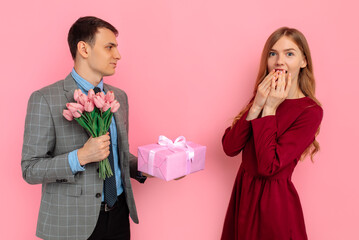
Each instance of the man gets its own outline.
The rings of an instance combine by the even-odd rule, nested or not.
[[[128,134],[128,105],[126,93],[117,88],[103,83],[103,77],[114,75],[117,61],[121,58],[117,48],[116,36],[118,32],[111,24],[96,17],[84,17],[79,19],[72,25],[68,35],[68,42],[74,62],[74,67],[71,73],[64,79],[34,92],[29,99],[26,120],[21,164],[24,180],[31,184],[42,184],[42,195],[36,235],[41,238],[53,240],[67,239],[71,240],[80,239],[130,239],[129,214],[135,223],[139,223],[130,181],[130,176],[143,183],[145,179],[137,170],[137,158],[129,153]],[[116,99],[120,102],[120,108],[114,115],[108,134],[95,138],[90,137],[82,127],[75,121],[69,122],[61,115],[67,102],[75,102],[73,97],[75,89],[80,89],[85,93],[94,88],[98,91],[113,91]],[[114,176],[103,181],[99,176],[99,162],[107,157],[112,161]],[[115,194],[112,198],[109,193]]]

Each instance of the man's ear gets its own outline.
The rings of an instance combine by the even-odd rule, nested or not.
[[[86,59],[88,57],[89,51],[89,49],[90,45],[83,41],[79,41],[77,45],[77,51],[78,53],[81,57]]]

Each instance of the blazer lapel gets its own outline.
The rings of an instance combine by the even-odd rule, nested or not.
[[[119,110],[114,113],[113,116],[114,116],[117,130],[117,140],[118,160],[121,171],[125,171],[124,159],[124,155],[123,155],[126,150],[126,146],[125,145],[127,142],[127,132],[124,120],[123,119],[124,114],[122,113],[123,109],[121,109],[121,105],[119,109]],[[110,85],[104,84],[104,90],[107,94],[107,91],[112,90]],[[115,95],[115,99],[120,100],[119,96],[117,96],[115,92],[114,90]]]
[[[123,117],[124,114],[122,112],[123,110],[120,105],[120,107],[119,110],[114,113],[113,116],[114,116],[117,130],[118,146],[119,150],[125,151],[123,144],[128,141],[126,141],[127,136],[127,132],[125,124]],[[104,84],[104,88],[105,92],[112,90],[110,85]],[[120,100],[119,96],[117,96],[114,90],[115,95],[115,99],[119,101]],[[121,106],[121,101],[120,104]]]
[[[75,80],[74,79],[70,73],[64,80],[64,92],[66,99],[67,97],[68,102],[75,102],[74,97],[74,91],[79,88],[78,87]],[[91,134],[83,128],[83,129],[90,138],[91,136]]]
[[[73,99],[74,92],[78,87],[75,81],[71,75],[70,73],[64,80],[64,92],[66,97],[69,103],[70,102],[74,102],[74,97]]]

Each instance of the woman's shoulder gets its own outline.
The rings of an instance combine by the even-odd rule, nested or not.
[[[308,109],[310,111],[319,111],[323,112],[321,105],[319,105],[316,101],[311,98],[306,96],[306,97],[294,99],[286,99],[284,103],[286,103],[287,106],[291,108],[296,107],[301,108],[304,110]]]
[[[311,121],[318,122],[316,121],[321,122],[321,121],[323,117],[323,109],[321,105],[311,98],[309,97],[303,97],[305,98],[296,99],[298,100],[296,105],[297,105],[299,111],[298,112],[298,118],[307,119]]]
[[[315,101],[311,98],[309,97],[305,97],[303,102],[303,106],[304,108],[303,112],[308,112],[312,114],[317,114],[315,115],[322,116],[323,114],[323,109],[321,105],[320,105]]]
[[[286,99],[279,110],[278,118],[285,122],[293,123],[295,121],[301,119],[307,119],[313,121],[321,121],[323,116],[323,110],[321,106],[315,101],[309,97],[302,97],[304,98],[292,99]]]

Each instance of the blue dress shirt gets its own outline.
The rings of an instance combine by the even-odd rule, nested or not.
[[[118,162],[118,157],[117,130],[114,116],[112,119],[110,126],[111,140],[113,153],[114,167],[114,171],[116,179],[117,195],[120,195],[123,191],[120,168]],[[89,90],[94,88],[94,86],[79,75],[77,73],[73,68],[71,74],[75,80],[80,90],[87,95]],[[68,158],[71,170],[72,170],[73,175],[80,171],[85,171],[85,167],[80,165],[77,154],[78,150],[77,149],[69,153]],[[103,92],[103,80],[97,85]],[[103,193],[102,195],[102,201],[103,199]]]

